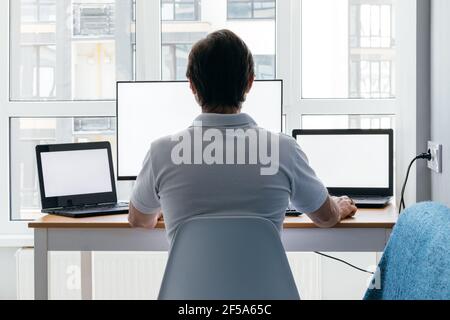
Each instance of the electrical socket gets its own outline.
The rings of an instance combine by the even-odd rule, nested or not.
[[[428,149],[432,156],[432,158],[428,163],[428,168],[433,171],[437,173],[442,173],[442,156],[443,148],[442,144],[438,144],[430,141],[429,143],[428,141]]]

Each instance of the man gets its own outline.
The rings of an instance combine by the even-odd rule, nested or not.
[[[258,127],[251,117],[241,112],[247,95],[251,90],[255,76],[253,56],[245,43],[231,31],[221,30],[196,43],[190,53],[187,74],[192,91],[202,110],[202,114],[194,122],[193,126],[174,136],[162,138],[153,143],[147,156],[131,197],[129,220],[132,227],[154,228],[163,211],[169,240],[173,240],[178,226],[189,218],[208,215],[248,215],[259,216],[270,220],[281,230],[289,202],[299,211],[308,215],[319,227],[330,228],[356,213],[357,209],[350,197],[331,198],[326,189],[309,165],[307,158],[295,140],[288,136],[272,133]],[[263,162],[244,164],[227,162],[226,160],[255,159],[253,152],[257,147],[264,148],[261,141],[266,141],[267,151],[271,150],[272,164],[277,169],[263,175]],[[209,153],[216,160],[212,165],[210,161],[189,161],[189,158],[206,152],[208,145],[205,140],[216,144],[216,149]],[[214,133],[196,145],[196,135],[200,132]],[[194,144],[193,150],[179,148],[184,143],[190,146]],[[227,142],[240,142],[244,149]],[[217,150],[219,145],[223,150]]]

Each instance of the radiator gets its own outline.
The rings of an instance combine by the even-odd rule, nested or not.
[[[167,253],[111,253],[95,252],[93,256],[93,297],[97,300],[152,300],[157,298],[167,259]],[[80,259],[80,254],[71,252],[51,252],[49,260],[49,279],[50,283],[49,290],[50,299],[63,300],[75,300],[81,298]],[[320,259],[313,254],[305,253],[289,253],[288,257],[295,280],[303,300],[316,300],[321,299],[321,270]],[[18,299],[23,300],[34,299],[33,249],[22,249],[17,252],[17,289]]]

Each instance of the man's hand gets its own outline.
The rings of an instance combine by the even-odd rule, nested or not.
[[[348,218],[352,217],[357,213],[357,208],[354,203],[353,200],[348,197],[327,197],[326,201],[319,210],[310,214],[307,214],[314,223],[318,226],[322,228],[331,228],[337,225],[341,221]]]
[[[130,224],[133,228],[138,228],[153,229],[157,226],[158,221],[162,215],[162,213],[150,214],[145,214],[141,212],[133,206],[133,205],[130,201],[130,208],[129,213],[128,220]]]
[[[358,209],[352,199],[346,196],[342,197],[333,197],[332,200],[334,201],[338,208],[341,221],[342,220],[347,219],[353,217],[356,213]]]

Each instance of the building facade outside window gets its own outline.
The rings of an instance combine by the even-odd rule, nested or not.
[[[45,22],[56,22],[56,7],[55,0],[25,0],[22,2],[21,11],[22,21],[30,23]]]
[[[276,0],[227,0],[228,2],[227,18],[230,20],[249,19],[275,19],[276,13]]]
[[[134,78],[133,69],[133,47],[136,42],[132,0],[94,0],[90,1],[74,0],[11,0],[11,44],[10,51],[22,54],[11,54],[10,75],[10,99],[14,101],[29,101],[52,100],[64,101],[83,100],[113,100],[115,96],[115,80],[130,80]],[[55,12],[51,14],[44,14],[44,12]]]
[[[396,56],[395,25],[395,0],[302,0],[302,98],[307,99],[394,99],[396,94],[395,82]]]
[[[183,1],[185,12],[197,12],[186,16],[176,14],[176,3],[181,1],[174,1],[162,0],[161,5],[162,29],[161,42],[162,80],[187,80],[185,76],[188,56],[193,44],[215,30],[224,29],[229,29],[235,32],[246,41],[254,55],[257,79],[274,79],[276,75],[276,0],[247,1],[225,0],[213,0]],[[193,9],[202,7],[196,11]]]
[[[395,45],[393,15],[394,7],[391,1],[374,3],[352,0],[350,3],[350,11],[349,15],[350,23],[350,37],[349,41],[350,61],[350,98],[391,98],[395,97]]]
[[[201,0],[162,0],[161,7],[161,17],[163,21],[196,21],[200,19],[201,9]]]

